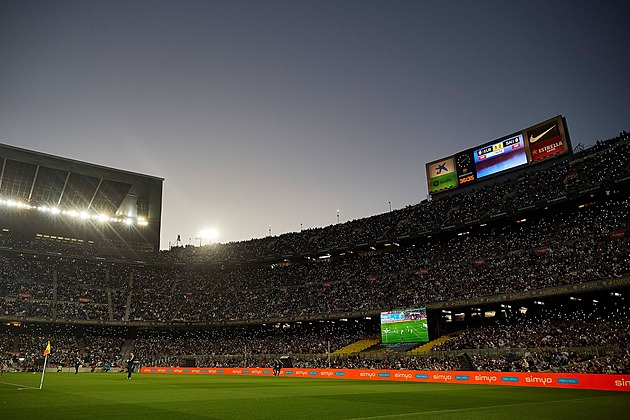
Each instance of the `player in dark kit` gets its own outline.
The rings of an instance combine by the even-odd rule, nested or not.
[[[130,352],[129,358],[126,361],[128,374],[127,379],[131,379],[132,373],[134,368],[137,361],[133,352]]]
[[[281,372],[283,365],[282,361],[279,359],[275,362],[274,371],[274,376],[279,376]]]

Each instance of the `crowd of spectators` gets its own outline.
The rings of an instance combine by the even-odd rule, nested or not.
[[[53,319],[74,319],[100,321],[140,321],[156,323],[184,323],[293,317],[357,311],[369,311],[515,292],[623,276],[630,271],[629,244],[626,232],[630,218],[627,192],[612,193],[592,206],[581,209],[549,208],[548,214],[518,225],[478,224],[469,235],[438,239],[426,236],[414,246],[391,247],[385,252],[361,252],[327,260],[306,257],[300,262],[261,265],[212,264],[190,267],[164,264],[169,261],[212,261],[273,255],[277,258],[290,250],[311,252],[324,247],[342,248],[360,242],[435,229],[516,209],[585,189],[604,187],[629,175],[629,135],[623,132],[618,138],[603,142],[569,160],[508,180],[385,214],[302,233],[195,249],[178,249],[161,254],[161,264],[130,264],[68,256],[55,258],[48,255],[21,254],[13,251],[0,251],[0,314]],[[352,236],[352,244],[345,239]]]
[[[353,323],[345,328],[336,327],[334,323],[324,323],[321,327],[314,329],[309,327],[303,328],[298,324],[276,324],[268,329],[229,329],[199,332],[150,334],[145,337],[139,337],[135,342],[135,353],[144,365],[181,364],[186,357],[197,357],[197,364],[204,366],[212,361],[213,356],[240,355],[317,354],[332,352],[376,333]]]
[[[97,335],[97,331],[83,337],[84,343],[84,347],[82,351],[85,360],[92,366],[97,367],[109,366],[111,367],[123,365],[122,354],[122,350],[125,339],[119,336],[110,334],[104,335]]]
[[[625,306],[598,309],[594,303],[594,309],[589,311],[581,309],[567,313],[562,313],[555,309],[546,309],[538,311],[535,316],[522,315],[518,312],[510,316],[498,318],[496,322],[484,326],[467,329],[460,332],[458,336],[442,344],[433,347],[431,351],[449,351],[470,349],[533,348],[553,348],[607,346],[630,348],[630,325],[628,321],[628,312]]]
[[[47,363],[51,366],[56,366],[60,365],[67,366],[73,366],[77,359],[81,357],[77,340],[73,335],[57,334],[44,336],[28,334],[23,334],[19,336],[19,345],[17,354],[21,360],[19,364],[23,367],[36,365],[43,357],[43,353],[49,339],[55,345],[51,347],[51,351]]]
[[[267,327],[229,328],[201,331],[151,330],[141,333],[134,339],[125,339],[122,333],[95,328],[79,333],[71,329],[44,334],[36,329],[30,333],[0,335],[1,359],[11,359],[11,353],[20,357],[18,366],[23,369],[31,368],[40,360],[47,341],[52,342],[49,366],[73,366],[79,358],[82,365],[95,367],[120,366],[125,342],[129,342],[127,350],[133,350],[142,366],[184,366],[193,358],[196,365],[206,367],[269,367],[279,355],[290,355],[295,367],[310,368],[430,370],[457,370],[543,372],[630,373],[630,327],[627,322],[628,310],[620,296],[618,302],[607,308],[593,304],[593,309],[541,309],[532,314],[515,311],[461,331],[448,341],[432,348],[430,354],[414,354],[412,350],[403,352],[336,354],[337,350],[362,339],[374,339],[378,334],[374,323],[359,324],[326,322],[306,325],[278,323]],[[470,353],[471,368],[464,365],[460,359],[462,352]]]
[[[0,361],[4,361],[5,367],[10,367],[16,370],[32,370],[41,368],[47,343],[51,343],[50,352],[46,362],[48,367],[74,367],[78,364],[83,367],[121,366],[121,353],[125,339],[118,333],[114,333],[101,327],[91,330],[79,332],[72,328],[58,326],[52,330],[43,331],[36,323],[27,327],[29,332],[23,331],[19,333],[7,330],[0,334]]]
[[[551,213],[537,219],[490,228],[481,228],[469,235],[454,236],[449,239],[429,239],[415,246],[401,247],[391,246],[388,251],[349,255],[343,258],[326,260],[305,260],[301,263],[258,266],[222,266],[192,267],[130,266],[89,261],[41,260],[12,253],[1,253],[4,274],[0,278],[0,313],[8,315],[103,321],[138,321],[168,323],[282,318],[362,311],[372,311],[523,291],[625,276],[630,272],[630,242],[625,233],[630,215],[630,204],[626,196],[616,196],[599,204],[566,212]],[[31,263],[41,270],[41,274],[30,268]]]

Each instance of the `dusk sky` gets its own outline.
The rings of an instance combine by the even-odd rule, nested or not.
[[[419,203],[427,194],[425,163],[529,127],[559,114],[566,117],[573,146],[591,144],[630,129],[630,8],[627,1],[234,1],[53,1],[1,0],[0,5],[0,143],[164,178],[161,243],[163,250],[180,235],[186,244],[202,229],[217,228],[219,243],[267,236],[270,224],[274,235],[337,223],[337,209],[342,222],[386,212]]]

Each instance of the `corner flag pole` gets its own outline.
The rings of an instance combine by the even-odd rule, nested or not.
[[[44,378],[44,373],[45,375],[47,361],[48,355],[46,355],[45,358],[44,364],[43,368],[42,373],[40,384],[40,385],[39,389],[41,390],[43,386]]]
[[[39,389],[41,390],[43,386],[44,377],[46,369],[47,360],[48,356],[50,353],[50,341],[48,341],[46,349],[44,351],[45,360],[44,362],[41,379]]]

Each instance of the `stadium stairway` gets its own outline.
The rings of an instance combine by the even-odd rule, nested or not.
[[[126,339],[122,346],[121,347],[121,360],[125,360],[129,357],[129,353],[134,350],[135,346],[135,341],[132,339]]]
[[[445,335],[426,343],[411,350],[406,354],[413,355],[428,354],[434,346],[441,345],[450,340],[455,338],[460,334],[456,333],[452,333],[454,334]]]
[[[13,354],[20,353],[20,343],[19,336],[15,336],[13,340],[13,342],[11,350]]]
[[[379,343],[381,341],[378,339],[364,339],[350,344],[346,346],[331,353],[333,355],[349,355],[358,353],[363,351]]]
[[[88,354],[87,355],[86,349],[85,338],[83,337],[81,337],[77,339],[77,345],[78,351],[81,356],[81,359],[84,360]]]
[[[418,343],[388,343],[390,344],[379,343],[369,348],[362,353],[367,354],[372,354],[395,353],[405,353],[416,347]]]

